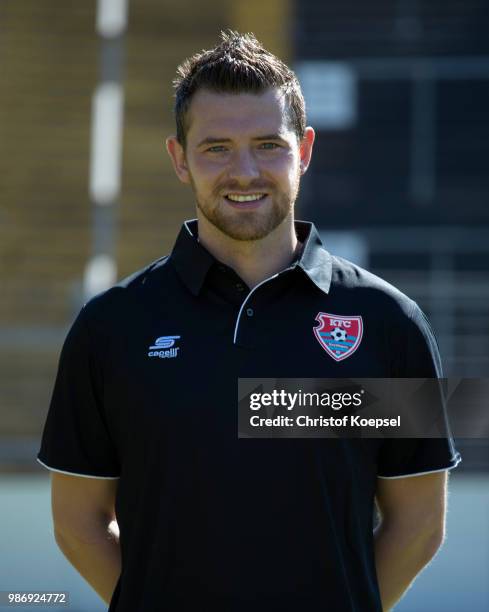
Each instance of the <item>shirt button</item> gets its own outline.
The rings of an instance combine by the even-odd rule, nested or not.
[[[248,317],[252,317],[254,314],[254,310],[251,308],[247,308],[246,313]]]
[[[236,283],[236,289],[241,292],[242,291],[244,290],[244,285],[241,283]]]

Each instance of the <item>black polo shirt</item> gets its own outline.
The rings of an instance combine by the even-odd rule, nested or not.
[[[38,458],[49,469],[90,477],[119,479],[116,504],[123,568],[109,609],[115,612],[204,611],[379,612],[381,607],[374,561],[372,528],[376,477],[393,478],[454,468],[460,459],[451,439],[426,440],[340,439],[237,439],[237,377],[441,377],[440,358],[431,328],[416,303],[381,279],[324,249],[313,225],[296,221],[296,231],[303,247],[300,257],[286,269],[250,290],[232,269],[214,259],[198,242],[196,220],[183,225],[171,255],[159,260],[87,303],[72,326],[62,351],[57,379]],[[357,329],[346,355],[328,351],[314,332],[320,313],[361,319],[363,329]]]

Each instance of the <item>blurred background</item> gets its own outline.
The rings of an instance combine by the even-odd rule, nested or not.
[[[302,184],[297,217],[315,221],[329,250],[353,260],[387,279],[414,298],[428,315],[437,335],[447,376],[488,377],[489,371],[489,3],[485,0],[219,0],[211,2],[156,0],[0,0],[0,590],[69,590],[72,612],[96,612],[106,608],[57,550],[52,535],[48,475],[35,461],[61,345],[74,316],[89,296],[170,251],[182,221],[195,215],[191,194],[176,181],[164,148],[165,137],[174,131],[171,83],[177,64],[189,54],[215,44],[222,28],[249,31],[297,71],[306,97],[309,123],[318,131],[313,162]],[[455,440],[464,462],[451,473],[446,545],[395,609],[401,612],[480,612],[489,610],[489,451],[487,439]]]

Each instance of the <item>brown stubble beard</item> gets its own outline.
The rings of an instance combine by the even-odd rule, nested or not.
[[[198,196],[192,176],[190,176],[191,185],[195,195],[197,207],[208,221],[228,237],[240,241],[256,241],[264,238],[277,228],[293,211],[295,202],[298,196],[300,184],[300,170],[298,170],[294,187],[291,197],[277,190],[273,184],[255,181],[245,189],[250,192],[267,192],[271,200],[265,212],[259,208],[255,211],[250,211],[241,215],[233,214],[232,208],[226,209],[226,205],[223,201],[223,193],[241,190],[239,186],[229,184],[216,186],[209,200],[201,200]]]

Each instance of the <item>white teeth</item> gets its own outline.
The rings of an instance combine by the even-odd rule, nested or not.
[[[228,193],[227,198],[233,201],[239,202],[243,202],[254,201],[260,199],[264,196],[264,194],[258,193],[259,194],[241,195],[229,194]]]

